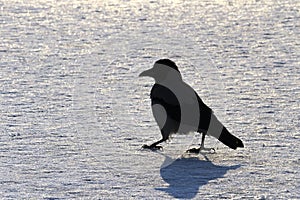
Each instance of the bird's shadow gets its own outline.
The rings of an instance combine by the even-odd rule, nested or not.
[[[175,198],[191,199],[195,197],[199,191],[199,187],[206,185],[209,181],[221,178],[225,175],[228,170],[232,170],[236,169],[240,167],[240,165],[226,166],[216,165],[206,158],[206,160],[201,160],[198,158],[193,158],[183,158],[177,159],[170,163],[166,166],[160,169],[160,174],[162,178],[165,182],[169,184],[168,187],[160,188],[154,188],[157,190],[163,191]],[[166,157],[165,162],[168,160],[171,158]]]

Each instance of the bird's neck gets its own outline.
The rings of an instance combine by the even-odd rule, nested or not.
[[[155,83],[165,85],[163,84],[168,84],[176,82],[180,82],[184,81],[182,79],[182,77],[180,73],[168,73],[164,76],[160,76],[156,78],[155,79]]]

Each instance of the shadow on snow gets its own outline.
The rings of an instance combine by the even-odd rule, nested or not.
[[[192,199],[196,196],[198,192],[200,187],[206,185],[209,181],[221,178],[225,175],[228,170],[232,170],[236,169],[240,167],[240,165],[226,166],[219,166],[214,164],[205,157],[207,160],[200,160],[197,158],[182,158],[174,160],[172,163],[160,169],[160,174],[164,181],[170,185],[166,188],[154,188],[157,190],[163,191],[176,198]],[[165,162],[170,158],[166,157]]]

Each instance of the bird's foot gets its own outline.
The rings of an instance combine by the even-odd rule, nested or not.
[[[201,147],[199,148],[193,148],[186,151],[187,153],[191,153],[198,154],[201,152],[215,153],[217,151],[213,148],[207,148]]]
[[[153,151],[160,150],[164,149],[163,148],[162,146],[150,145],[150,146],[145,144],[145,145],[142,146],[143,149],[149,149]]]
[[[193,149],[189,149],[185,152],[187,153],[191,153],[196,154],[200,153],[200,148],[191,148]]]

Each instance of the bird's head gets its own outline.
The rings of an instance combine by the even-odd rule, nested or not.
[[[157,61],[154,64],[153,68],[147,70],[142,72],[138,77],[147,76],[154,78],[156,82],[161,82],[167,79],[167,78],[172,79],[180,79],[181,81],[181,75],[176,64],[172,60],[168,59],[161,59]]]

